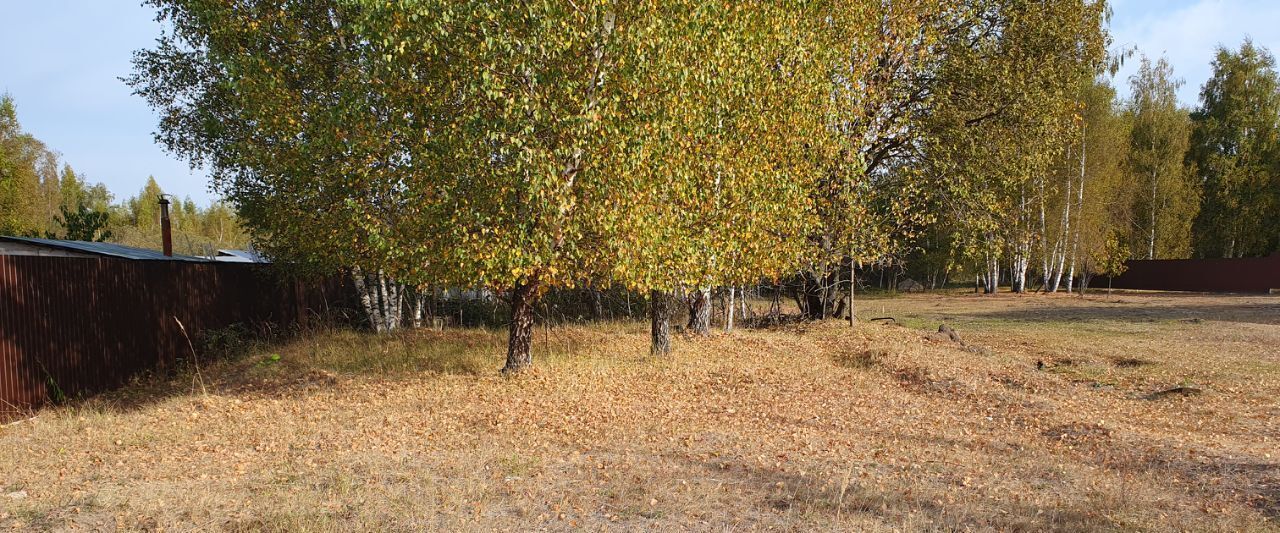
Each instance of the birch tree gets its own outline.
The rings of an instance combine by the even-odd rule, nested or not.
[[[1120,171],[1128,152],[1128,128],[1115,101],[1115,90],[1100,76],[1084,82],[1080,90],[1078,114],[1074,124],[1074,135],[1062,157],[1056,164],[1050,179],[1041,182],[1042,191],[1039,218],[1041,226],[1041,257],[1044,292],[1058,292],[1063,286],[1071,293],[1080,258],[1096,255],[1096,247],[1103,245],[1102,235],[1115,231],[1125,232],[1128,227],[1129,192],[1124,186]]]
[[[1176,92],[1181,83],[1174,75],[1167,61],[1162,58],[1154,62],[1144,57],[1137,73],[1131,78],[1132,96],[1128,111],[1132,118],[1128,164],[1132,180],[1143,187],[1136,196],[1134,210],[1138,218],[1130,248],[1146,259],[1186,257],[1190,251],[1190,235],[1191,223],[1198,208],[1198,198],[1185,170],[1184,161],[1189,141],[1189,114],[1178,106]]]
[[[1107,39],[1103,25],[1105,6],[1094,2],[1064,1],[1056,2],[1001,2],[990,16],[988,30],[977,35],[972,46],[951,51],[940,75],[947,98],[930,117],[927,125],[934,130],[925,160],[934,174],[947,176],[942,201],[951,219],[961,225],[955,239],[970,260],[980,264],[986,292],[995,292],[1006,260],[1014,279],[1010,282],[1015,292],[1023,292],[1033,247],[1040,230],[1035,215],[1041,189],[1037,180],[1043,180],[1067,143],[1075,110],[1074,88],[1102,59]]]
[[[403,224],[403,181],[409,172],[400,140],[387,134],[388,126],[404,117],[384,95],[371,90],[379,51],[353,26],[361,11],[350,3],[315,1],[253,1],[230,9],[224,2],[155,0],[160,19],[171,24],[172,32],[161,36],[154,48],[136,53],[134,74],[126,81],[162,115],[156,139],[169,150],[209,169],[214,188],[235,204],[251,236],[264,253],[303,271],[349,271],[358,290],[372,329],[387,332],[398,326],[400,280],[413,272],[391,272],[393,256],[385,253],[364,222],[375,217],[390,226]]]
[[[769,88],[787,72],[779,54],[761,57],[760,39],[779,40],[787,10],[727,3],[586,1],[525,4],[423,0],[415,2],[256,0],[231,8],[216,0],[154,0],[175,31],[139,57],[133,84],[163,115],[159,137],[171,149],[211,168],[216,186],[238,204],[255,236],[272,252],[322,267],[345,267],[411,284],[485,286],[503,293],[511,308],[506,373],[530,367],[534,307],[546,290],[612,272],[618,279],[646,279],[628,272],[633,264],[609,254],[620,242],[647,245],[675,226],[681,250],[697,249],[698,261],[664,250],[655,272],[674,266],[662,279],[702,287],[744,271],[760,272],[759,257],[777,257],[774,240],[741,238],[734,231],[759,236],[752,219],[786,207],[772,199],[790,186],[788,169],[754,144],[794,135],[771,127],[769,111],[784,109],[785,95]],[[636,191],[665,194],[658,226],[621,225],[615,216]],[[662,154],[672,173],[639,173],[651,181],[626,187],[625,161],[646,150]],[[656,78],[697,87],[687,102],[665,85],[637,82]],[[672,119],[645,117],[658,101],[667,101]],[[709,57],[691,56],[687,50],[713,51]]]
[[[1236,51],[1218,47],[1213,64],[1214,75],[1202,87],[1200,107],[1192,114],[1192,130],[1188,160],[1195,179],[1203,194],[1203,203],[1194,224],[1195,253],[1204,257],[1231,257],[1264,256],[1280,249],[1280,179],[1280,84],[1271,53],[1247,39]]]
[[[1052,282],[1047,290],[1054,292],[1060,287],[1071,293],[1076,275],[1082,271],[1082,261],[1105,255],[1108,240],[1127,233],[1132,226],[1132,193],[1124,168],[1128,152],[1129,126],[1116,102],[1114,89],[1103,80],[1095,80],[1085,88],[1082,100],[1080,143],[1074,147],[1075,158],[1066,159],[1068,169],[1065,184],[1066,194],[1062,198],[1063,226],[1055,230],[1058,237],[1058,262],[1053,271]]]
[[[669,304],[673,291],[700,292],[709,312],[708,287],[738,284],[784,273],[795,266],[807,218],[795,214],[808,212],[807,180],[813,178],[803,143],[822,125],[815,111],[814,43],[802,36],[820,16],[799,4],[739,6],[735,4],[664,2],[664,22],[644,46],[645,64],[635,66],[624,78],[629,91],[645,95],[634,102],[635,117],[624,134],[634,143],[609,165],[616,174],[613,208],[602,219],[616,238],[610,240],[610,277],[631,288],[651,291],[652,353],[669,351]],[[703,30],[691,35],[683,29],[691,23]]]
[[[923,209],[927,178],[909,163],[926,130],[917,127],[933,103],[939,65],[951,47],[964,46],[962,35],[978,23],[980,11],[968,5],[928,0],[914,0],[905,2],[859,2],[831,3],[815,38],[823,51],[825,103],[820,109],[826,128],[812,143],[818,177],[810,191],[815,211],[808,239],[809,250],[799,275],[800,287],[795,296],[802,312],[813,320],[839,316],[847,312],[851,324],[857,320],[854,305],[857,264],[876,261],[900,249],[932,219],[931,210]]]

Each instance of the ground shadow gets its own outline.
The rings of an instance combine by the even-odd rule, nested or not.
[[[1183,320],[1193,323],[1199,321],[1219,321],[1273,325],[1280,325],[1280,298],[1249,296],[1225,296],[1199,297],[1192,295],[1165,295],[1140,299],[1109,298],[1103,297],[1086,299],[1076,303],[1061,303],[1061,298],[1050,305],[1033,307],[1021,306],[1008,309],[981,311],[937,310],[939,314],[950,316],[1011,321],[1053,323],[1092,321],[1142,322]]]
[[[244,399],[278,398],[302,395],[366,376],[374,376],[393,382],[424,375],[461,375],[476,376],[495,371],[499,367],[500,339],[490,331],[478,328],[450,329],[444,331],[408,330],[390,335],[379,335],[338,327],[320,329],[270,340],[255,339],[209,351],[203,350],[199,364],[193,361],[168,371],[145,372],[134,377],[130,383],[117,389],[64,401],[62,407],[72,409],[95,409],[119,413],[142,410],[177,397],[204,395],[228,396]]]

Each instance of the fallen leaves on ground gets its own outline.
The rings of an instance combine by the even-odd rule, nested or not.
[[[410,333],[386,338],[343,332],[320,332],[263,353],[281,354],[275,365],[261,365],[258,353],[202,369],[210,394],[200,395],[183,376],[43,412],[33,421],[0,429],[0,526],[42,529],[83,528],[269,530],[787,529],[920,530],[1269,529],[1280,516],[1280,457],[1276,457],[1280,328],[1266,298],[1123,296],[1098,301],[1053,296],[988,298],[926,295],[877,301],[887,313],[931,328],[811,323],[800,336],[789,326],[678,340],[670,357],[650,358],[643,324],[556,327],[535,338],[538,370],[515,378],[500,377],[502,332],[478,330]],[[981,352],[924,338],[943,318]],[[1191,383],[1201,394],[1147,396]]]

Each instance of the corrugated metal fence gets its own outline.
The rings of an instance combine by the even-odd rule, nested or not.
[[[305,323],[315,314],[340,301],[344,293],[340,282],[306,283],[281,280],[271,276],[267,265],[54,257],[0,256],[0,420],[12,417],[60,396],[73,397],[118,387],[145,370],[170,368],[177,360],[191,357],[191,351],[175,319],[180,320],[193,340],[209,330],[240,324],[251,326],[269,323],[286,328]]]
[[[1112,287],[1121,289],[1215,292],[1265,293],[1280,288],[1280,253],[1261,258],[1213,259],[1159,260],[1134,260],[1126,262],[1127,270],[1112,280]],[[1107,281],[1105,277],[1095,281],[1092,285],[1105,287]]]

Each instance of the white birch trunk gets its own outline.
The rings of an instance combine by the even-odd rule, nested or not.
[[[1013,255],[1011,265],[1011,290],[1016,293],[1025,293],[1026,272],[1028,264],[1032,238],[1028,210],[1028,203],[1024,188],[1020,194],[1019,209],[1017,217],[1018,233],[1013,249]]]
[[[1158,189],[1158,176],[1154,167],[1151,173],[1151,184],[1152,188],[1150,210],[1150,222],[1149,243],[1148,260],[1155,259],[1154,252],[1154,248],[1156,240],[1157,205]],[[1155,154],[1155,148],[1154,141],[1152,141],[1152,153]]]
[[[1057,251],[1058,243],[1054,243],[1051,253],[1048,231],[1047,233],[1044,179],[1040,179],[1039,184],[1040,193],[1039,196],[1039,219],[1041,239],[1043,288],[1048,288],[1053,274],[1051,270]],[[931,279],[931,288],[936,285]]]
[[[1076,219],[1071,236],[1070,261],[1070,268],[1066,285],[1066,293],[1071,294],[1073,285],[1080,239],[1081,227],[1084,223],[1083,217],[1084,213],[1083,206],[1085,189],[1087,178],[1086,166],[1087,158],[1087,139],[1084,135],[1085,130],[1083,128],[1081,141],[1082,145],[1080,168],[1080,182],[1077,188]],[[1068,207],[1071,202],[1068,195]]]
[[[1026,275],[1029,263],[1028,250],[1023,245],[1019,245],[1018,251],[1012,261],[1011,284],[1012,291],[1016,293],[1025,293]]]
[[[727,332],[732,331],[734,324],[734,318],[735,288],[730,286],[728,296],[728,301],[726,307],[726,318],[725,331]]]
[[[385,276],[382,270],[379,270],[377,274],[377,288],[378,300],[379,318],[381,322],[382,332],[388,332],[391,330],[388,316],[389,312],[388,293],[388,289]]]
[[[1048,292],[1057,292],[1060,286],[1067,255],[1067,241],[1072,238],[1071,227],[1072,185],[1074,180],[1067,178],[1066,185],[1062,221],[1062,228],[1059,234],[1059,243],[1055,249],[1057,266]],[[1083,146],[1082,148],[1082,161],[1083,159]],[[1074,253],[1074,242],[1072,246]]]
[[[368,285],[368,281],[363,271],[358,267],[352,268],[352,279],[371,327],[378,333],[382,333],[382,324],[378,317],[379,314],[375,304],[375,295],[371,294],[371,290]]]
[[[1069,264],[1069,268],[1066,275],[1065,291],[1069,294],[1073,291],[1074,278],[1076,266],[1076,255],[1073,246],[1073,251],[1071,255],[1071,259]]]
[[[387,278],[388,296],[387,309],[388,331],[394,331],[400,329],[403,317],[403,300],[404,286],[389,277]]]
[[[984,282],[984,289],[987,294],[996,294],[998,288],[1000,277],[1000,270],[998,256],[991,254],[989,251],[986,256],[986,270]]]
[[[421,291],[416,289],[412,292],[413,300],[412,326],[416,329],[422,327],[424,318],[425,300]]]

